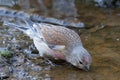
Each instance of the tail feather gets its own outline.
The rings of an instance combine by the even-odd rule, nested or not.
[[[20,26],[14,23],[6,21],[4,21],[3,25],[4,25],[17,28],[18,29],[21,31],[25,32],[25,31],[29,29],[29,28],[24,26]]]
[[[32,20],[27,19],[23,19],[24,21],[27,25],[25,26],[23,26],[21,22],[21,24],[18,24],[14,22],[4,21],[3,25],[8,25],[6,26],[14,27],[20,30],[21,31],[22,31],[26,34],[32,39],[35,37],[39,38],[37,39],[42,39],[44,42],[45,40],[39,28],[39,25],[36,24],[31,21]]]
[[[32,40],[34,36],[34,32],[29,28],[24,26],[19,26],[21,25],[10,22],[6,21],[2,24],[8,26],[13,27],[23,32],[28,35]]]
[[[37,37],[41,39],[45,42],[47,41],[45,40],[41,31],[40,25],[36,23],[33,22],[27,18],[26,18],[24,19],[23,19],[27,25],[28,26],[29,26]]]
[[[26,18],[24,19],[23,19],[29,28],[30,28],[35,32],[37,32],[36,28],[33,27],[33,26],[35,23],[30,20]]]

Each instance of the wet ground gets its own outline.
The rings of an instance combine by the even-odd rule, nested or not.
[[[113,9],[115,10],[108,9],[98,8],[94,6],[80,4],[79,2],[72,6],[72,10],[74,10],[74,12],[69,12],[69,14],[65,11],[64,10],[59,12],[61,9],[59,6],[55,5],[51,8],[52,2],[48,2],[51,4],[48,4],[47,0],[43,1],[45,5],[42,5],[42,9],[37,5],[35,4],[39,4],[37,2],[33,0],[30,4],[26,5],[24,3],[19,6],[15,6],[11,8],[13,9],[26,10],[26,12],[31,13],[35,13],[39,14],[43,16],[47,16],[56,18],[61,19],[66,19],[74,22],[77,21],[75,20],[84,22],[87,28],[84,29],[72,28],[74,30],[80,35],[84,46],[90,53],[92,56],[93,60],[90,71],[88,72],[81,70],[78,69],[65,62],[54,62],[58,65],[56,66],[51,66],[47,64],[45,64],[43,60],[38,57],[34,57],[26,55],[32,53],[36,54],[37,52],[31,40],[24,34],[18,30],[11,28],[13,27],[9,27],[3,26],[1,23],[0,28],[0,49],[7,48],[8,48],[15,53],[11,58],[0,57],[0,72],[1,80],[53,80],[119,80],[120,78],[120,10],[118,9]],[[55,7],[59,7],[56,10]],[[57,0],[56,0],[56,4],[57,4]],[[68,9],[67,6],[66,9]]]

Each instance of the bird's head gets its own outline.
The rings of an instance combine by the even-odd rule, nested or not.
[[[92,59],[90,55],[85,48],[84,49],[82,45],[80,46],[74,47],[70,53],[66,56],[66,60],[74,66],[76,66],[78,68],[88,71],[92,61]]]

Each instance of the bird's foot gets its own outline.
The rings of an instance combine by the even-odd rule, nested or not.
[[[25,53],[28,58],[33,59],[39,58],[39,56],[38,58],[39,54],[35,54],[29,53]]]
[[[56,66],[56,64],[55,64],[50,60],[46,58],[45,59],[45,63],[51,65],[52,66]]]

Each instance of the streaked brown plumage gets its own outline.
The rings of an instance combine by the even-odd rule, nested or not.
[[[78,33],[77,35],[74,31],[64,27],[60,26],[56,26],[48,24],[40,24],[44,26],[42,28],[41,26],[41,31],[43,34],[43,35],[48,43],[56,45],[62,45],[69,46],[73,46],[73,43],[75,45],[79,43],[81,44],[81,41],[79,35],[78,37]]]

